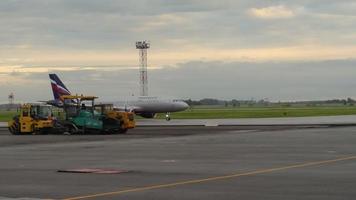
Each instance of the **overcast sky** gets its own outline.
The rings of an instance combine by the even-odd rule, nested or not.
[[[11,0],[0,0],[0,102],[6,102],[9,93],[14,92],[17,100],[22,102],[48,99],[52,97],[47,73],[55,72],[60,76],[72,92],[101,96],[103,100],[121,99],[132,94],[138,94],[138,53],[134,45],[136,40],[148,40],[152,43],[148,54],[149,74],[149,95],[197,99],[208,97],[227,99],[253,99],[267,98],[271,100],[307,100],[356,97],[356,1],[314,0],[194,0]]]

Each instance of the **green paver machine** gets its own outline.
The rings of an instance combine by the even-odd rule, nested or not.
[[[101,113],[95,110],[95,99],[98,98],[94,96],[72,95],[64,95],[60,97],[63,102],[63,107],[65,114],[65,119],[59,123],[66,128],[66,132],[73,134],[76,133],[87,133],[91,132],[110,133],[110,134],[122,132],[121,127],[121,121],[114,118],[111,118],[104,113]]]

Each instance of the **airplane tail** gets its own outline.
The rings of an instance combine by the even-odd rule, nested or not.
[[[54,100],[57,102],[61,101],[60,98],[63,95],[69,95],[71,94],[69,90],[67,88],[59,78],[56,74],[49,74],[49,76],[51,83],[52,91],[54,96]]]

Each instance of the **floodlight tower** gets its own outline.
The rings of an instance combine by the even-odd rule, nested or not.
[[[8,97],[9,102],[8,106],[8,110],[11,110],[13,108],[14,100],[14,94],[12,93],[10,93]]]
[[[150,48],[150,43],[146,41],[137,41],[136,44],[136,49],[139,49],[140,69],[139,67],[140,73],[140,95],[143,96],[148,96],[148,88],[147,69],[147,49]]]

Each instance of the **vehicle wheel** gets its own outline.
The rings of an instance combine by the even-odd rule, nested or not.
[[[66,124],[64,129],[63,134],[67,135],[71,135],[74,134],[75,130],[73,126],[70,124]]]
[[[69,134],[74,134],[74,130],[73,126],[68,126],[68,130],[67,128]]]
[[[32,133],[33,135],[37,135],[41,134],[39,129],[36,129],[34,125],[34,124],[31,125]]]
[[[41,130],[40,133],[42,135],[47,135],[51,132],[50,129],[46,128],[45,128]]]
[[[127,128],[123,128],[125,129],[120,129],[119,132],[119,134],[126,134],[128,130]]]
[[[13,125],[9,127],[9,130],[11,134],[15,135],[19,135],[20,133],[20,125],[18,121],[16,121],[12,124]]]
[[[168,111],[165,116],[166,121],[170,121],[171,119],[170,113]]]
[[[66,132],[67,130],[67,128],[60,123],[59,122],[55,122],[54,126],[53,127],[49,132],[53,134],[62,134]]]
[[[112,130],[108,130],[101,132],[105,135],[108,135],[115,134],[118,132],[114,129],[110,129]]]

